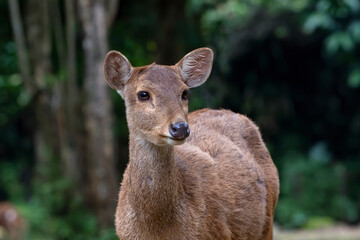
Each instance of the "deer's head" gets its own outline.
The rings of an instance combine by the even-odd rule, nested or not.
[[[176,65],[168,66],[153,64],[141,67],[132,67],[128,59],[118,51],[110,51],[106,56],[104,66],[105,76],[109,85],[119,93],[125,99],[127,120],[130,131],[140,135],[148,141],[158,145],[174,145],[183,143],[190,133],[189,127],[187,123],[189,88],[197,87],[204,83],[207,79],[211,71],[213,58],[213,53],[211,49],[207,48],[200,48],[189,53],[182,58]]]

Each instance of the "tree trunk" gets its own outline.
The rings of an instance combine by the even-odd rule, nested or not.
[[[104,78],[103,67],[103,62],[107,49],[107,26],[105,0],[94,1],[90,0],[79,0],[80,9],[80,15],[84,34],[83,41],[83,46],[85,58],[85,71],[84,90],[86,101],[84,108],[84,117],[86,136],[86,159],[90,188],[88,200],[90,200],[97,214],[102,229],[113,225],[113,220],[116,204],[115,200],[117,197],[117,182],[116,171],[114,161],[114,142],[112,132],[111,103],[109,97],[109,89]]]
[[[84,196],[85,192],[83,186],[86,185],[85,172],[83,165],[84,159],[84,148],[82,142],[84,141],[82,121],[83,123],[83,116],[80,105],[82,97],[77,83],[76,58],[76,31],[75,8],[75,2],[71,0],[65,0],[65,14],[66,34],[65,38],[66,44],[66,56],[64,57],[66,60],[62,65],[66,70],[66,80],[62,87],[63,94],[62,103],[64,132],[64,136],[62,150],[62,161],[63,171],[65,175],[73,184],[75,191]]]
[[[118,185],[114,160],[114,142],[112,132],[111,104],[110,100],[109,89],[104,78],[103,69],[103,62],[107,49],[107,31],[109,24],[116,14],[115,8],[118,4],[117,0],[104,1],[86,0],[78,0],[78,7],[83,30],[82,44],[84,49],[85,67],[85,77],[82,88],[77,84],[76,57],[76,33],[75,2],[70,0],[64,2],[65,9],[66,37],[64,35],[61,17],[61,9],[58,0],[47,1],[29,0],[25,2],[26,16],[25,14],[26,34],[30,58],[27,60],[25,35],[21,23],[19,8],[16,0],[9,0],[9,5],[18,52],[19,64],[25,85],[34,96],[34,142],[36,165],[36,177],[38,181],[47,181],[53,179],[54,169],[58,171],[56,177],[63,175],[71,181],[73,194],[81,194],[97,215],[101,228],[112,227],[116,204]],[[63,71],[63,67],[67,70],[66,81],[59,81],[55,73]],[[58,64],[52,64],[53,54],[58,57]],[[61,163],[64,169],[55,168]],[[52,50],[54,45],[57,51]],[[55,36],[51,38],[52,31]],[[111,10],[110,14],[106,13]]]
[[[37,92],[35,102],[35,118],[36,126],[34,132],[35,152],[35,156],[37,164],[37,177],[43,180],[46,180],[45,171],[49,166],[50,161],[60,157],[58,133],[56,126],[56,113],[58,105],[58,99],[54,98],[52,85],[47,84],[46,78],[50,76],[52,67],[51,58],[51,34],[49,26],[49,19],[47,1],[28,0],[26,7],[26,22],[27,36],[29,47],[30,60],[32,64],[33,74],[32,79],[37,87],[36,92]]]
[[[31,76],[28,56],[27,51],[26,44],[21,17],[18,1],[16,0],[8,0],[9,4],[10,15],[13,33],[17,48],[17,53],[18,63],[23,81],[26,88],[29,93],[33,95],[36,88],[35,83],[32,81]]]
[[[159,13],[158,17],[159,31],[156,41],[158,48],[158,53],[156,57],[157,63],[169,65],[174,64],[183,56],[184,50],[184,41],[182,32],[180,32],[183,28],[181,25],[185,24],[185,7],[186,1],[180,0],[168,1],[170,0],[155,0],[158,14]]]

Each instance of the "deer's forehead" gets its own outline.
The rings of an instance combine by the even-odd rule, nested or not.
[[[154,64],[149,67],[149,68],[142,72],[142,73],[139,77],[139,83],[138,81],[139,86],[145,87],[153,89],[160,89],[162,90],[167,89],[169,90],[174,89],[183,88],[185,85],[181,79],[180,75],[172,68],[168,66],[163,66]]]

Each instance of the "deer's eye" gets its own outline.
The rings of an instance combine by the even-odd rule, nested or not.
[[[144,91],[141,91],[137,93],[138,99],[141,101],[145,101],[150,99],[150,94],[148,92]]]
[[[189,94],[190,96],[190,91],[188,90],[184,90],[182,94],[182,100],[188,100]]]

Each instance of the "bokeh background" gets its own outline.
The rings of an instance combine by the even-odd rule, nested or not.
[[[208,46],[214,50],[215,56],[212,74],[205,85],[193,90],[190,102],[190,110],[206,107],[230,109],[248,116],[258,124],[280,174],[281,192],[275,218],[276,224],[282,229],[310,229],[338,224],[357,225],[360,218],[360,1],[356,0],[100,0],[7,0],[0,0],[0,200],[13,203],[27,223],[27,239],[115,239],[113,220],[119,183],[128,159],[128,132],[126,124],[124,104],[120,96],[107,86],[102,69],[104,56],[108,50],[115,49],[127,56],[134,67],[154,63],[173,65],[188,52],[199,47]]]

